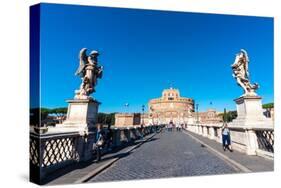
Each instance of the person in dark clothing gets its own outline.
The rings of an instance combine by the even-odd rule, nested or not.
[[[111,126],[109,123],[106,135],[106,146],[107,150],[111,150],[111,146],[113,142],[113,132],[111,128]]]
[[[140,131],[140,136],[142,140],[144,136],[144,126],[145,125],[141,124]]]
[[[96,140],[95,146],[96,154],[96,160],[98,163],[101,159],[101,152],[103,145],[104,147],[105,141],[105,135],[103,130],[103,126],[100,124],[97,125]]]

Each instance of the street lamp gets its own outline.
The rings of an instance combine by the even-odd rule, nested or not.
[[[224,108],[223,119],[224,124],[227,120],[225,119],[227,119],[226,115],[227,117],[226,108]]]
[[[144,113],[145,105],[142,105],[142,123],[144,126]]]
[[[196,106],[197,116],[197,123],[199,123],[199,115],[198,110],[199,104],[197,102]]]

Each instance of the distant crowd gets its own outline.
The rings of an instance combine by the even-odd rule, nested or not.
[[[173,132],[173,130],[180,131],[186,127],[186,124],[180,123],[173,123],[173,121],[170,121],[169,124],[166,125],[166,130],[169,132]]]

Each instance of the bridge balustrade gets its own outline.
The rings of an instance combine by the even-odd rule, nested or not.
[[[35,172],[31,175],[31,179],[40,184],[40,181],[49,174],[55,171],[68,165],[92,160],[94,158],[93,151],[93,145],[96,141],[95,134],[96,136],[96,132],[94,131],[86,133],[76,132],[68,132],[48,133],[40,134],[34,131],[30,131],[30,166],[31,172]],[[116,128],[112,128],[113,135],[112,142],[112,148],[116,147],[125,146],[129,143],[135,140],[140,139],[142,134],[144,136],[153,133],[152,126],[145,126],[142,131],[140,126],[131,126],[129,127]]]
[[[229,126],[232,141],[232,145],[235,149],[239,151],[244,152],[249,155],[258,155],[264,157],[268,157],[272,158],[274,154],[274,130],[273,126],[269,125],[258,125],[250,127],[236,126],[230,124]],[[204,124],[198,123],[200,124],[188,124],[186,130],[218,142],[222,144],[222,123],[216,124]]]

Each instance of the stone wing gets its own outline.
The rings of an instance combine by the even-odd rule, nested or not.
[[[79,66],[76,72],[75,71],[75,75],[82,76],[84,76],[84,71],[85,65],[87,62],[87,57],[86,53],[87,49],[85,48],[83,48],[80,50],[79,57],[80,62],[79,60]]]

